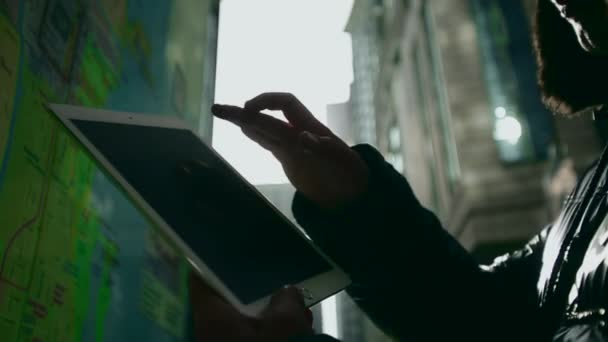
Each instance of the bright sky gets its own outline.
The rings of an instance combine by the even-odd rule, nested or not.
[[[326,104],[346,102],[349,97],[349,86],[352,81],[352,54],[350,37],[344,30],[354,0],[223,0],[221,4],[216,91],[216,103],[242,105],[249,99],[263,92],[278,91],[294,93],[322,122],[326,122]],[[213,145],[231,164],[253,184],[278,184],[288,182],[280,166],[269,153],[245,138],[237,128],[219,120],[214,120]]]

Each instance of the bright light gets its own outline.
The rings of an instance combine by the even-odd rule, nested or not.
[[[334,296],[327,299],[321,303],[322,317],[322,325],[323,333],[331,336],[337,339],[340,339],[339,332],[338,322],[337,315],[337,306],[336,297]]]
[[[516,118],[512,117],[504,117],[506,118],[499,119],[496,123],[494,135],[494,139],[501,141],[506,141],[514,145],[518,142],[522,135],[522,127],[520,123]]]
[[[503,107],[497,107],[495,110],[495,116],[498,118],[504,118],[507,114],[507,112],[505,108]]]
[[[348,101],[350,87],[353,77],[351,40],[344,30],[354,0],[222,0],[220,18],[216,91],[216,103],[242,105],[251,98],[261,93],[271,91],[291,92],[297,95],[322,122],[326,122],[326,104]],[[277,184],[286,183],[287,179],[279,164],[272,155],[244,137],[240,130],[220,120],[214,120],[213,144],[220,154],[253,184]]]

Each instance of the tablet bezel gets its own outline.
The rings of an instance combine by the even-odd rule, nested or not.
[[[301,289],[303,293],[306,306],[311,306],[331,296],[340,291],[350,284],[350,279],[342,270],[311,242],[309,238],[279,211],[252,185],[239,174],[232,166],[204,141],[186,123],[175,117],[95,109],[68,105],[50,104],[50,109],[69,130],[86,148],[96,160],[118,183],[131,198],[158,227],[172,239],[183,252],[188,261],[206,282],[241,312],[251,316],[258,316],[269,303],[272,293],[250,304],[243,304],[238,298],[211,270],[202,259],[198,257],[188,245],[126,180],[70,120],[77,120],[123,124],[162,128],[181,129],[190,131],[223,163],[263,200],[267,202],[280,217],[309,243],[309,245],[327,260],[333,269],[296,284],[290,284]]]

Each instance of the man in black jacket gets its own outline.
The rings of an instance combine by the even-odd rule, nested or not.
[[[282,164],[289,179],[298,190],[293,205],[295,217],[317,244],[350,275],[354,283],[346,290],[378,326],[391,336],[404,341],[608,341],[608,219],[608,151],[603,155],[584,175],[566,202],[559,217],[522,249],[498,259],[490,266],[480,266],[441,226],[435,215],[420,205],[405,179],[370,146],[348,147],[317,120],[292,94],[267,93],[250,100],[243,108],[214,105],[214,114],[239,126],[246,135],[273,153]],[[608,5],[606,0],[538,0],[536,43],[540,78],[546,104],[557,112],[570,115],[590,108],[598,117],[607,116],[608,92],[602,84],[608,77]],[[192,290],[195,322],[201,341],[308,342],[331,341],[330,337],[313,334],[306,310],[294,289],[287,289],[279,293],[262,316],[256,319],[243,316],[217,297],[197,279],[193,279]],[[282,110],[290,124],[260,113],[263,109]]]

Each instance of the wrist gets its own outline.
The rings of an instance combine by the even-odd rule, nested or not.
[[[365,161],[357,154],[356,157],[356,167],[353,167],[347,176],[333,184],[325,185],[331,190],[318,194],[307,194],[303,192],[304,196],[321,208],[327,210],[334,210],[349,206],[365,197],[369,190],[370,186],[370,170]],[[333,191],[330,189],[334,187]]]

